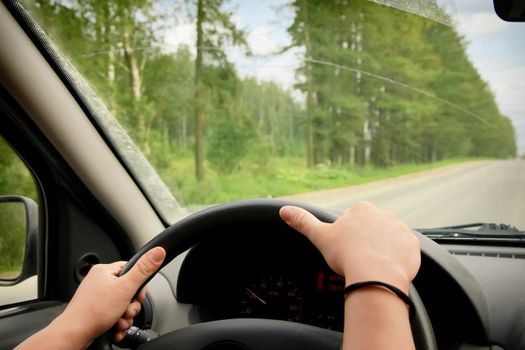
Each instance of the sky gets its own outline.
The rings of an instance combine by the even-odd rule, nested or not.
[[[489,85],[496,98],[500,111],[512,120],[514,127],[516,131],[519,153],[525,155],[525,35],[525,23],[516,23],[506,22],[500,19],[495,15],[491,0],[461,0],[452,5],[447,0],[445,6],[449,7],[459,20],[458,30],[467,40],[467,54],[484,79]]]
[[[254,56],[247,59],[241,49],[232,47],[227,50],[229,58],[235,64],[240,76],[254,76],[261,81],[273,81],[287,89],[291,89],[296,79],[295,70],[301,63],[303,51],[301,48],[295,48],[284,53],[274,54],[290,43],[290,37],[285,29],[293,22],[293,13],[290,8],[283,7],[284,0],[241,0],[232,2],[228,8],[234,10],[235,15],[233,19],[237,26],[246,32],[248,44]],[[169,49],[174,49],[182,44],[187,45],[192,53],[195,54],[195,22],[177,24],[166,32],[165,43]]]
[[[524,43],[525,33],[525,23],[511,23],[500,20],[493,11],[492,0],[437,0],[453,17],[456,28],[465,39],[467,44],[467,54],[494,94],[501,112],[512,120],[516,132],[519,154],[525,154],[525,47]],[[255,57],[247,58],[240,49],[232,47],[227,50],[229,58],[236,66],[241,77],[255,76],[259,81],[273,81],[291,92],[296,100],[305,101],[302,93],[292,88],[297,80],[295,70],[300,65],[304,52],[304,48],[294,48],[278,55],[274,54],[290,43],[290,37],[286,31],[293,19],[293,14],[290,8],[282,5],[288,1],[278,0],[240,0],[231,2],[228,6],[235,13],[233,19],[238,27],[244,29],[247,34],[247,41]],[[190,22],[176,24],[165,33],[165,45],[168,50],[174,50],[181,44],[187,45],[194,54],[195,32],[195,23]],[[414,3],[397,0],[374,0],[383,3],[393,3],[396,7]]]

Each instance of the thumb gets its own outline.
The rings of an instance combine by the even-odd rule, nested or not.
[[[130,281],[137,286],[136,288],[140,287],[146,280],[158,270],[165,258],[166,254],[165,250],[161,247],[155,247],[150,250],[141,257],[139,259],[131,269],[122,277]]]
[[[317,236],[324,228],[327,224],[320,221],[313,215],[309,212],[301,208],[292,206],[285,206],[280,209],[279,213],[282,219],[291,227],[303,234],[313,242],[315,241]]]

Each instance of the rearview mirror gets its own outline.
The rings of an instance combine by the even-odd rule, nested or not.
[[[521,0],[494,0],[494,7],[497,14],[502,20],[512,22],[525,22],[525,1]]]
[[[38,206],[34,201],[27,197],[15,195],[5,195],[0,197],[0,286],[7,286],[17,284],[37,274],[38,227]]]

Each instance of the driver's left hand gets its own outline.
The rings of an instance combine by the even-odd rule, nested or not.
[[[93,340],[115,326],[116,330],[114,341],[118,342],[123,339],[126,330],[132,325],[133,319],[140,311],[141,304],[146,294],[145,288],[141,290],[135,299],[136,292],[144,282],[159,269],[166,256],[165,250],[157,246],[141,257],[128,273],[120,277],[117,276],[126,262],[121,262],[94,265],[79,286],[72,299],[62,314],[41,331],[29,338],[17,347],[17,349],[83,349],[88,347]]]

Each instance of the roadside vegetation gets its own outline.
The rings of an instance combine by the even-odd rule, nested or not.
[[[290,41],[270,54],[275,57],[293,52],[300,57],[300,63],[293,69],[296,79],[294,87],[284,87],[276,83],[241,74],[228,55],[233,49],[243,54],[246,65],[259,59],[250,46],[247,33],[235,24],[233,6],[225,0],[125,1],[88,0],[23,0],[23,4],[104,101],[108,109],[123,126],[169,187],[187,206],[222,202],[239,198],[277,196],[351,185],[409,173],[469,159],[516,157],[515,132],[510,120],[500,113],[493,94],[465,53],[466,42],[453,27],[454,20],[432,0],[425,3],[444,20],[436,22],[366,0],[290,0],[275,8],[275,22],[284,10],[288,17],[282,30]],[[13,157],[0,148],[0,194],[24,194],[36,199],[30,177],[20,175],[20,165],[13,165]],[[190,25],[195,40],[190,45],[166,46],[165,31],[176,25]],[[0,239],[0,257],[5,245]]]
[[[222,203],[243,198],[272,198],[289,195],[329,189],[347,187],[384,179],[410,174],[454,164],[483,160],[483,158],[452,158],[431,163],[405,164],[382,168],[371,166],[358,168],[351,170],[343,166],[334,167],[321,164],[309,169],[305,169],[302,158],[280,158],[272,161],[274,167],[271,172],[265,171],[253,171],[249,165],[237,172],[221,176],[213,171],[213,168],[208,169],[209,177],[204,181],[200,182],[192,178],[173,176],[167,177],[167,183],[169,187],[178,189],[177,197],[184,200],[182,204],[190,207],[202,205]],[[174,169],[168,169],[169,174],[182,174],[193,169],[193,163],[190,157],[174,165]]]
[[[276,57],[291,51],[302,56],[302,63],[295,68],[296,82],[295,87],[286,89],[276,83],[240,75],[227,53],[232,50],[245,54],[245,64],[257,59],[247,40],[248,34],[234,23],[235,7],[226,0],[161,1],[25,0],[25,4],[95,90],[175,193],[183,193],[185,203],[214,202],[221,198],[235,198],[238,193],[265,193],[264,186],[301,191],[319,187],[323,179],[315,174],[325,173],[338,178],[353,178],[374,168],[376,173],[386,173],[405,164],[427,164],[450,159],[474,157],[506,158],[515,156],[516,148],[513,125],[499,111],[492,92],[465,54],[465,41],[450,24],[455,21],[433,1],[428,2],[431,11],[442,19],[438,22],[363,0],[334,1],[290,0],[275,8],[275,19],[284,10],[291,18],[282,30],[289,38],[289,43],[272,54]],[[166,47],[165,29],[179,24],[191,25],[194,40],[191,46]],[[305,184],[296,187],[291,181],[275,184],[277,178],[304,178]],[[229,180],[239,179],[237,186],[227,186]],[[254,191],[239,191],[238,187],[254,188]]]
[[[16,277],[21,270],[25,245],[25,241],[26,219],[24,207],[21,203],[12,203],[2,202],[0,208],[0,278],[9,278]],[[21,195],[32,199],[38,203],[35,184],[29,171],[25,165],[11,148],[10,148],[0,136],[0,196],[5,195]]]

